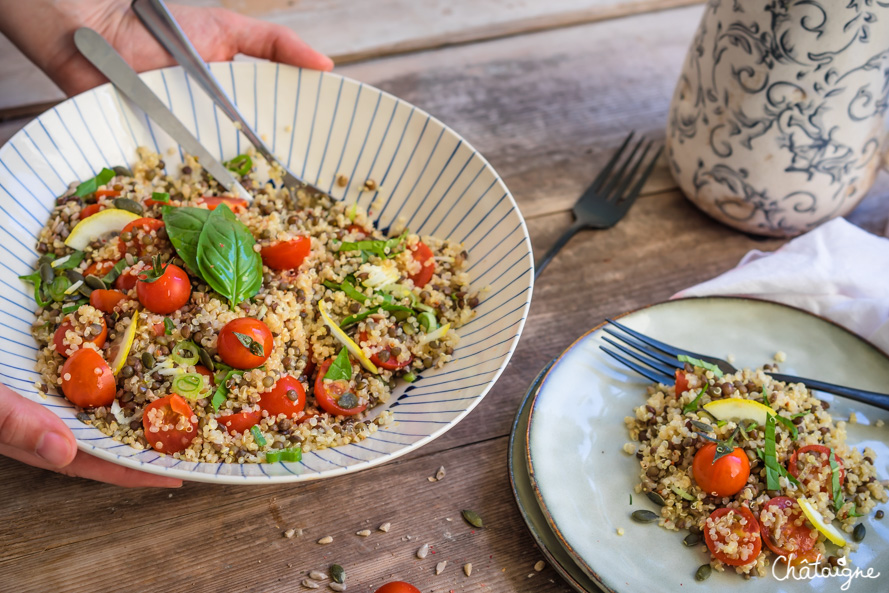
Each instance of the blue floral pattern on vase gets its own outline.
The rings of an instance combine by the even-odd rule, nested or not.
[[[667,152],[672,172],[684,193],[701,209],[722,222],[748,232],[776,236],[796,235],[851,210],[868,191],[880,166],[885,145],[885,120],[889,98],[889,0],[710,0],[689,51],[670,107],[667,134]]]

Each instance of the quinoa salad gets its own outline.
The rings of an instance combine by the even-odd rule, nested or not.
[[[96,177],[73,185],[58,200],[39,238],[37,270],[21,278],[31,285],[38,307],[32,332],[38,344],[38,392],[64,396],[78,408],[77,418],[119,442],[192,461],[233,463],[299,461],[303,452],[360,442],[391,421],[391,413],[376,408],[389,400],[398,381],[414,381],[422,370],[441,367],[450,360],[458,339],[453,330],[471,319],[480,297],[470,292],[466,252],[459,243],[409,233],[398,220],[386,233],[374,227],[371,212],[302,190],[292,191],[281,185],[281,172],[250,152],[225,163],[254,197],[252,202],[230,196],[190,155],[176,172],[157,155],[141,148],[134,168],[103,169]],[[369,179],[364,189],[377,189]]]
[[[802,384],[788,384],[772,379],[767,372],[777,370],[776,364],[728,375],[706,362],[685,357],[685,367],[676,371],[676,384],[648,386],[647,401],[625,420],[632,441],[623,448],[640,461],[640,481],[634,488],[659,506],[659,512],[635,511],[633,520],[656,523],[669,530],[688,532],[683,543],[688,547],[706,544],[711,561],[699,568],[695,578],[703,581],[712,571],[734,570],[746,578],[765,575],[770,564],[781,561],[792,567],[815,563],[833,567],[843,562],[867,533],[860,519],[888,500],[885,486],[878,478],[874,465],[875,453],[869,448],[857,449],[846,444],[847,421],[832,419],[828,402],[820,400]]]

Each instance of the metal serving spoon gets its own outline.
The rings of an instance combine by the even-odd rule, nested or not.
[[[251,128],[236,107],[222,89],[218,82],[165,5],[162,0],[133,0],[132,8],[147,29],[195,81],[200,85],[231,121],[239,125],[239,129],[269,163],[276,163],[284,171],[283,184],[292,190],[306,188],[314,192],[325,194],[327,193],[301,179],[293,173],[273,155],[271,151],[261,139]]]
[[[141,79],[108,42],[94,30],[87,28],[79,28],[74,35],[74,42],[79,51],[122,93],[145,112],[148,116],[170,135],[185,151],[197,157],[202,166],[226,189],[239,197],[252,201],[253,197],[235,178],[230,171],[211,155]]]

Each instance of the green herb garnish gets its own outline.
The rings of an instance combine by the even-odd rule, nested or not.
[[[682,410],[683,414],[686,413],[697,410],[699,406],[699,401],[709,388],[709,383],[705,383],[704,387],[700,390],[696,397],[690,402],[684,405]]]
[[[439,326],[438,322],[434,313],[425,311],[416,316],[420,325],[426,333],[429,333],[436,330]]]
[[[685,355],[680,355],[676,358],[681,362],[686,362],[694,366],[713,372],[716,377],[720,378],[725,375],[719,367],[711,363],[706,362],[702,360]]]
[[[769,414],[767,416],[764,434],[765,444],[764,449],[764,461],[766,468],[767,490],[776,490],[780,489],[780,484],[779,480],[780,472],[779,465],[777,461],[776,452],[775,431],[776,425],[775,416]]]
[[[170,194],[166,192],[153,192],[151,198],[153,201],[165,204],[170,204]]]
[[[360,251],[372,253],[382,258],[392,257],[398,253],[394,250],[408,237],[408,231],[405,231],[402,235],[388,240],[365,240],[354,242],[341,242],[336,250],[342,252],[349,251]]]
[[[34,297],[35,301],[39,307],[45,307],[52,303],[52,299],[45,295],[45,292],[43,286],[43,281],[39,270],[27,275],[18,276],[20,280],[34,284]]]
[[[233,332],[235,336],[238,340],[252,355],[260,357],[264,356],[264,349],[262,344],[251,337],[245,334],[238,332]]]
[[[61,310],[63,314],[71,313],[75,311],[85,304],[89,304],[89,299],[81,299],[73,303],[63,306]]]
[[[413,313],[413,310],[408,307],[397,305],[384,304],[379,306],[373,307],[367,310],[351,316],[347,317],[340,323],[340,327],[344,329],[353,325],[363,320],[381,310],[393,312],[400,312]]]
[[[252,434],[257,445],[261,447],[265,446],[268,443],[260,430],[258,426],[255,425],[250,428],[251,435]]]
[[[227,205],[221,204],[211,212],[203,226],[197,243],[196,260],[200,274],[210,287],[228,300],[232,308],[253,296],[259,291],[262,283],[262,260],[260,254],[254,251],[255,239],[246,226],[237,220]]]
[[[172,320],[168,317],[164,317],[164,335],[171,335],[174,329],[174,325]]]
[[[162,216],[168,236],[177,253],[189,269],[195,274],[199,273],[197,261],[197,250],[199,238],[204,225],[210,215],[210,211],[202,208],[164,206],[162,210]]]
[[[350,381],[352,376],[352,368],[347,349],[346,348],[342,348],[333,362],[328,369],[323,378],[335,381],[339,380]]]
[[[194,400],[199,399],[205,390],[204,376],[198,373],[184,373],[184,374],[176,376],[171,385],[171,390],[175,393],[183,397]]]
[[[250,172],[253,166],[252,158],[246,154],[241,154],[228,161],[224,162],[224,166],[238,176],[243,176]]]
[[[774,417],[779,422],[787,428],[791,432],[792,440],[796,441],[799,435],[798,428],[793,424],[792,420],[779,415],[776,413]]]
[[[845,502],[839,478],[839,465],[836,460],[834,449],[830,447],[829,452],[829,460],[831,471],[831,477],[832,495],[835,511],[839,511]]]
[[[104,167],[96,176],[79,184],[74,195],[78,197],[82,197],[95,192],[100,186],[105,185],[115,176],[115,172],[112,170]]]
[[[230,391],[227,385],[228,381],[237,375],[243,375],[244,371],[240,370],[228,370],[225,374],[224,378],[220,381],[218,381],[218,386],[211,401],[211,404],[215,411],[218,411],[220,406],[225,402]]]
[[[676,494],[682,498],[688,501],[693,501],[697,500],[696,498],[680,487],[676,486],[670,486],[670,489]]]
[[[57,271],[72,269],[78,266],[82,261],[84,259],[85,253],[81,251],[74,251],[69,255],[59,259],[50,264],[53,269]]]
[[[127,267],[127,263],[125,259],[121,259],[103,276],[102,280],[107,286],[111,286],[117,279],[122,273],[123,269]]]
[[[324,281],[323,285],[332,290],[344,292],[348,297],[362,304],[366,303],[369,298],[360,291],[357,290],[347,277],[341,284],[336,284],[330,281]]]

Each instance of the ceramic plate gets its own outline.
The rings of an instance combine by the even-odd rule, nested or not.
[[[508,452],[508,464],[511,486],[520,512],[534,540],[552,568],[561,576],[579,593],[597,593],[601,590],[591,578],[576,564],[547,523],[546,517],[541,510],[532,487],[526,457],[528,423],[533,399],[544,376],[552,364],[552,361],[541,372],[534,381],[522,401],[512,427]]]
[[[630,513],[639,509],[658,510],[645,496],[632,493],[640,472],[637,459],[621,450],[630,440],[623,421],[644,399],[647,380],[624,368],[600,351],[601,331],[597,328],[578,340],[563,353],[546,376],[533,403],[529,425],[527,454],[536,495],[552,529],[586,574],[608,591],[679,591],[702,586],[694,581],[696,568],[707,561],[705,548],[687,549],[681,543],[684,533],[631,522]],[[781,367],[785,372],[882,392],[889,383],[889,357],[841,327],[797,309],[768,302],[734,298],[703,298],[670,301],[624,315],[620,321],[632,328],[682,348],[722,356],[732,354],[738,367],[755,367],[771,361],[775,353],[782,350],[788,356]],[[859,424],[847,426],[849,444],[858,448],[868,446],[877,453],[876,468],[881,480],[889,479],[889,412],[821,393],[836,421],[856,412]],[[889,522],[875,520],[872,515],[862,519],[868,535],[851,558],[854,565],[883,574],[879,579],[855,579],[850,591],[885,591],[889,572]],[[779,580],[771,575],[749,582],[734,573],[713,573],[705,587],[722,591],[838,591],[844,579]],[[887,424],[879,428],[875,424],[879,419]]]
[[[338,475],[377,465],[421,446],[453,427],[479,403],[506,366],[518,340],[530,302],[533,277],[531,247],[524,221],[505,185],[487,161],[454,131],[414,106],[370,86],[341,76],[268,63],[216,63],[210,68],[253,127],[296,173],[340,200],[370,208],[380,229],[400,218],[414,232],[460,241],[469,253],[471,286],[484,293],[475,318],[456,332],[462,337],[453,362],[439,371],[422,373],[419,383],[398,386],[390,403],[396,422],[360,443],[308,453],[300,463],[254,464],[188,463],[149,450],[141,452],[108,438],[77,420],[74,408],[61,396],[41,400],[34,390],[36,345],[29,332],[36,308],[31,287],[17,278],[32,271],[37,260],[36,238],[54,205],[54,200],[72,182],[94,176],[102,167],[134,163],[139,145],[161,153],[169,171],[178,172],[183,154],[172,140],[107,84],[57,105],[27,125],[0,150],[0,361],[0,382],[53,410],[76,433],[80,449],[126,466],[185,479],[233,483],[263,483],[307,480]],[[248,143],[200,89],[188,81],[180,67],[145,73],[142,78],[217,159],[226,160],[244,151]],[[377,181],[378,191],[361,191],[366,178]],[[338,173],[350,179],[344,188],[335,183]]]

